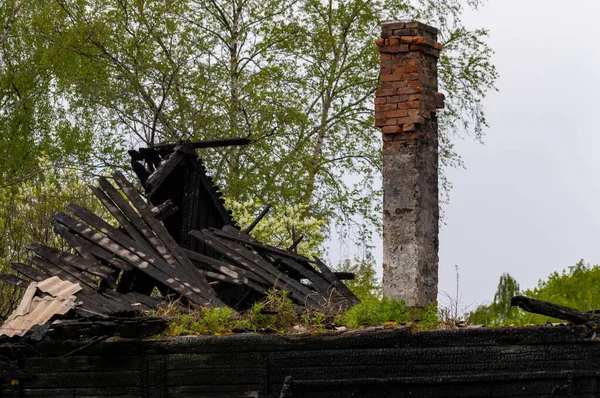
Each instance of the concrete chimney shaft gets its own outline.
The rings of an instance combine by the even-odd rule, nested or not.
[[[444,96],[437,92],[437,60],[442,47],[437,41],[437,29],[418,22],[402,22],[394,21],[382,23],[382,38],[376,41],[381,57],[380,88],[376,91],[375,108],[376,126],[383,128],[383,292],[385,296],[403,299],[409,307],[425,307],[436,301],[438,285],[438,229],[439,215],[438,192],[438,138],[436,110],[443,107]]]

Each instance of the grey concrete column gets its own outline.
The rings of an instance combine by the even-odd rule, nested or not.
[[[438,138],[436,110],[443,107],[443,96],[437,92],[437,60],[442,47],[437,41],[437,29],[418,22],[399,22],[395,21],[382,24],[382,38],[376,41],[381,55],[380,89],[376,92],[375,107],[376,126],[383,128],[383,290],[385,296],[402,299],[411,307],[425,307],[436,301],[438,285],[438,229],[439,215],[438,192]]]

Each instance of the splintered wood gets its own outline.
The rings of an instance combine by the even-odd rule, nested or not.
[[[112,180],[100,178],[92,191],[119,224],[114,226],[87,209],[73,204],[68,206],[69,213],[58,213],[53,218],[54,230],[73,248],[72,252],[65,252],[37,243],[27,246],[32,253],[28,264],[12,263],[12,268],[25,279],[40,282],[54,276],[82,287],[75,295],[78,305],[73,309],[79,316],[129,314],[144,311],[175,300],[186,306],[197,306],[247,308],[254,302],[263,298],[269,289],[285,290],[296,303],[313,309],[345,310],[358,303],[358,299],[341,281],[339,276],[346,278],[353,276],[333,273],[319,258],[309,259],[292,251],[271,246],[258,241],[237,227],[223,206],[220,196],[195,154],[195,147],[189,143],[152,149],[158,160],[151,166],[133,165],[148,195],[146,200],[120,172],[113,173]],[[172,198],[161,192],[161,188],[172,176],[186,174],[181,192],[168,186],[168,191],[176,192]],[[18,286],[27,286],[25,280],[15,276],[2,275],[0,281]],[[186,194],[185,189],[195,189],[196,199]],[[155,203],[159,197],[167,198],[161,203]],[[203,205],[201,194],[208,198]],[[172,231],[180,235],[176,241]]]

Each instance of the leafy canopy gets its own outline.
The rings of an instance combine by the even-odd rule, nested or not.
[[[585,264],[582,260],[560,273],[554,272],[545,280],[539,280],[537,287],[520,292],[518,283],[508,274],[502,275],[493,303],[486,306],[480,306],[471,314],[470,319],[472,323],[494,325],[514,324],[518,326],[530,324],[544,324],[548,322],[563,322],[556,319],[536,314],[527,313],[519,309],[510,306],[510,298],[520,294],[528,297],[578,309],[585,312],[600,309],[600,266]]]
[[[380,222],[380,192],[377,182],[381,171],[380,134],[373,126],[372,98],[378,81],[378,56],[374,43],[382,19],[407,17],[423,19],[441,29],[440,40],[445,46],[439,69],[440,87],[447,95],[447,108],[440,114],[442,163],[449,165],[461,163],[452,146],[453,135],[465,129],[480,138],[485,121],[480,101],[494,86],[497,74],[490,60],[492,52],[485,42],[486,30],[468,30],[459,20],[464,6],[477,7],[481,1],[439,0],[197,0],[68,0],[30,1],[4,1],[0,7],[0,110],[0,185],[18,184],[43,168],[37,160],[42,151],[56,164],[104,167],[122,165],[124,151],[132,146],[184,139],[195,140],[239,136],[252,138],[256,142],[246,148],[203,150],[201,154],[229,196],[241,203],[272,203],[284,209],[299,205],[308,216],[324,220],[323,231],[333,223],[343,227],[343,232],[354,230],[364,242]]]

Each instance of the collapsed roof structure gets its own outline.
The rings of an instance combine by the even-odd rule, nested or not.
[[[118,223],[117,228],[89,210],[74,204],[69,205],[70,214],[58,213],[53,218],[54,230],[74,249],[72,254],[38,243],[33,243],[27,247],[33,254],[28,260],[29,264],[11,263],[12,268],[26,279],[40,283],[54,276],[57,283],[68,282],[79,286],[80,290],[72,289],[77,305],[72,306],[72,312],[82,317],[133,314],[154,308],[170,300],[179,300],[184,306],[193,305],[217,307],[228,306],[237,310],[247,308],[273,288],[287,291],[294,302],[315,309],[347,309],[360,301],[340,280],[354,276],[332,272],[326,264],[318,258],[310,259],[297,253],[292,249],[282,249],[257,241],[248,234],[264,213],[246,231],[241,231],[225,207],[221,195],[196,152],[198,148],[248,144],[248,139],[234,139],[162,145],[130,152],[132,167],[144,188],[146,197],[138,192],[133,184],[120,172],[113,173],[114,184],[102,176],[91,190]],[[19,286],[27,286],[27,282],[15,276],[4,276],[1,281]],[[27,331],[4,324],[6,335],[23,334]],[[22,316],[27,310],[20,307]],[[161,295],[153,295],[156,288]]]

